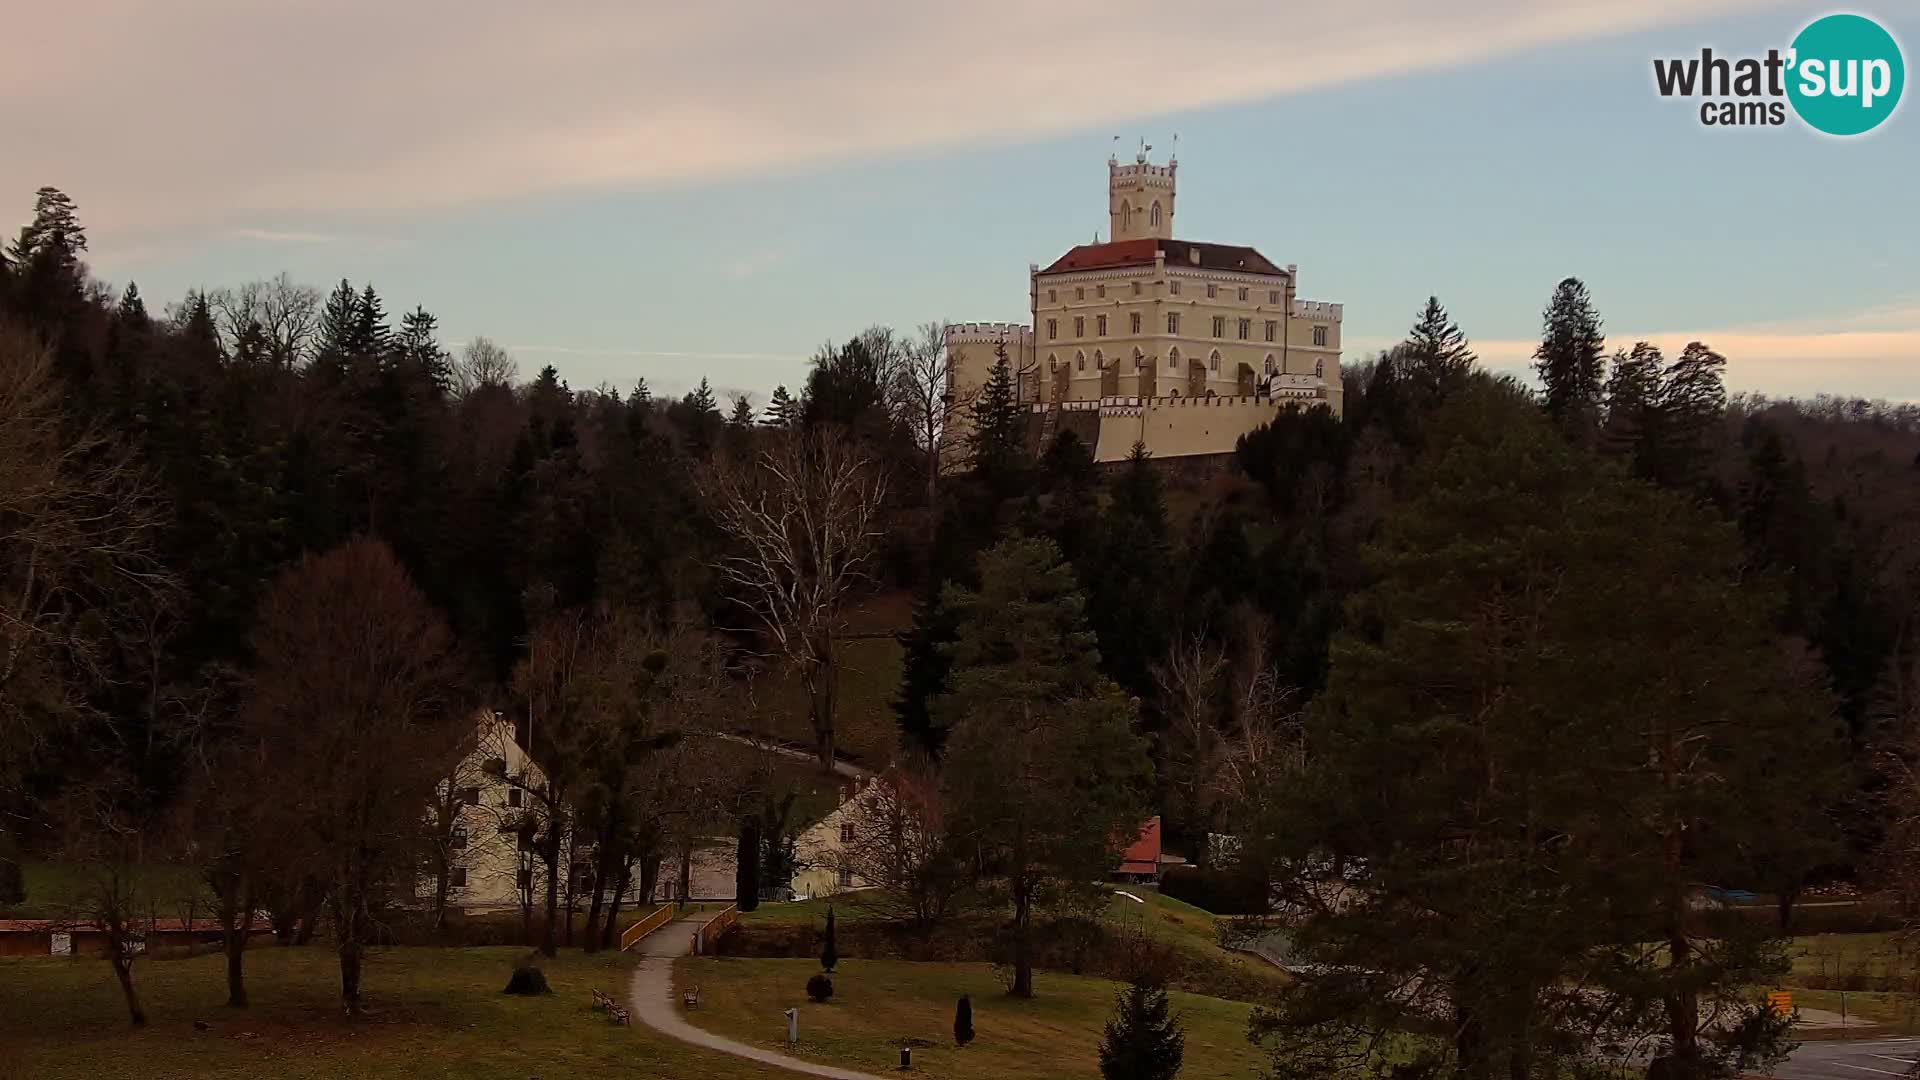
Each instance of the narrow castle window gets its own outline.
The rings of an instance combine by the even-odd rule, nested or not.
[[[1225,333],[1225,316],[1214,316],[1212,322],[1212,337],[1219,338],[1224,337]]]
[[[1221,364],[1221,354],[1216,350],[1211,353],[1209,360],[1209,367],[1211,371],[1218,372]]]
[[[1084,352],[1077,352],[1075,359],[1076,370],[1081,371],[1085,371],[1085,356]]]
[[[1047,322],[1047,335],[1050,340],[1057,338],[1058,319],[1049,319]]]
[[[1179,334],[1179,313],[1175,312],[1170,312],[1167,316],[1167,334]]]
[[[1280,301],[1280,293],[1276,290],[1269,290],[1268,295],[1268,304],[1278,304]]]
[[[1317,346],[1326,346],[1328,342],[1328,327],[1323,325],[1318,325],[1313,328],[1313,344]]]
[[[1074,320],[1074,335],[1077,339],[1085,337],[1085,320],[1084,316],[1077,316]]]
[[[1085,294],[1084,286],[1077,286],[1075,300],[1084,300]]]
[[[1107,336],[1108,330],[1108,316],[1104,314],[1096,316],[1096,325],[1097,335],[1101,337]]]
[[[1177,347],[1169,350],[1168,356],[1169,362],[1169,369],[1174,371],[1178,369],[1180,355]]]
[[[1316,377],[1324,378],[1324,359],[1317,359],[1315,365],[1315,373]]]
[[[1135,296],[1139,295],[1141,291],[1141,284],[1138,280],[1132,281],[1132,291]]]
[[[1133,352],[1133,357],[1136,371],[1145,367],[1145,359],[1143,353],[1137,348]]]
[[[1096,287],[1096,294],[1097,298],[1105,298],[1106,294],[1106,287],[1103,283]]]
[[[1264,337],[1265,341],[1270,343],[1276,341],[1277,325],[1277,320],[1266,320],[1264,326]]]
[[[1103,351],[1097,349],[1094,358],[1096,369],[1104,370],[1105,366]]]
[[[1169,282],[1169,291],[1171,295],[1180,295],[1181,289],[1181,283],[1177,280]]]
[[[1238,289],[1237,297],[1239,301],[1244,302],[1248,300],[1249,296],[1249,292],[1248,288],[1243,286]]]
[[[1209,299],[1217,298],[1217,285],[1210,283],[1207,286],[1207,295]]]
[[[1242,318],[1238,320],[1238,338],[1241,340],[1248,340],[1250,336],[1251,319]]]
[[[1057,289],[1049,288],[1047,296],[1048,296],[1048,302],[1053,303],[1057,302]]]
[[[1151,227],[1158,228],[1162,221],[1160,204],[1156,202],[1151,205],[1149,216],[1149,222]]]
[[[1130,314],[1130,333],[1137,335],[1141,332],[1142,324],[1142,315],[1138,312],[1134,312]]]

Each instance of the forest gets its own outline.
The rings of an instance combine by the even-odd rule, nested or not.
[[[941,327],[859,329],[817,352],[801,386],[720,401],[706,378],[680,398],[655,397],[645,381],[574,389],[551,366],[524,377],[507,351],[482,337],[451,350],[426,309],[402,310],[367,282],[319,288],[281,276],[195,292],[151,309],[137,286],[94,278],[78,208],[48,187],[0,265],[0,911],[24,899],[26,864],[82,867],[103,925],[130,917],[143,884],[127,868],[165,863],[205,881],[241,952],[256,909],[289,937],[322,932],[339,950],[344,1000],[358,1000],[361,950],[379,942],[414,881],[446,872],[443,802],[481,709],[528,718],[527,749],[548,771],[523,829],[545,872],[543,947],[552,952],[568,843],[592,854],[587,948],[612,934],[601,894],[654,877],[696,828],[738,836],[744,877],[777,876],[797,822],[794,786],[765,767],[712,759],[694,733],[777,731],[827,765],[849,753],[836,739],[848,614],[875,597],[909,598],[890,759],[943,801],[898,888],[930,903],[988,888],[1006,899],[1019,969],[1027,969],[1031,912],[1100,868],[1117,827],[1157,813],[1173,848],[1221,880],[1252,880],[1327,977],[1301,980],[1256,1014],[1251,1035],[1280,1077],[1395,1068],[1542,1076],[1608,1045],[1655,1039],[1674,1076],[1716,1076],[1769,1060],[1785,1033],[1744,996],[1771,969],[1809,891],[1920,901],[1920,405],[1729,394],[1719,352],[1606,341],[1597,304],[1575,277],[1549,290],[1532,381],[1488,372],[1437,298],[1424,301],[1401,345],[1342,366],[1346,415],[1287,407],[1212,473],[1170,472],[1143,454],[1106,468],[1068,431],[1036,451],[1004,354],[977,398],[951,401]],[[1719,918],[1694,902],[1702,886],[1771,896],[1769,919]],[[1447,1018],[1410,1058],[1399,1033]],[[138,1023],[132,973],[116,970]]]

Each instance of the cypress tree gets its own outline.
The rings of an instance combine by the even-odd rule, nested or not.
[[[835,916],[831,904],[828,909],[820,962],[824,972],[830,973],[834,971],[838,961]]]
[[[1543,384],[1545,410],[1563,432],[1583,446],[1590,444],[1597,425],[1604,374],[1604,336],[1601,330],[1601,320],[1582,281],[1570,276],[1559,283],[1543,314],[1543,338],[1535,353],[1535,367]]]
[[[957,1001],[953,1029],[956,1045],[963,1047],[973,1040],[975,1034],[972,1021],[972,1010],[969,996],[963,993]]]

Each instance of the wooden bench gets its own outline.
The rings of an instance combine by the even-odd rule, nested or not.
[[[692,1009],[698,1005],[699,997],[699,989],[696,985],[682,990],[682,1000],[685,1008]]]

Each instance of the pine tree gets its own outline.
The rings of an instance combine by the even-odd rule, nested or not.
[[[1003,497],[1015,491],[1025,468],[1025,419],[1017,400],[1011,367],[1004,342],[996,345],[994,367],[980,394],[970,406],[971,427],[968,436],[972,469],[989,490]]]
[[[749,395],[737,393],[731,397],[732,406],[727,422],[734,430],[743,430],[755,424],[755,412]]]
[[[969,995],[962,994],[957,1002],[953,1027],[955,1043],[962,1048],[972,1041],[975,1035],[972,1018],[972,1009]]]
[[[452,356],[442,348],[437,339],[437,318],[419,306],[404,316],[398,344],[398,353],[407,367],[433,387],[438,394],[445,395],[451,391],[453,379]]]
[[[626,403],[630,409],[637,410],[651,409],[653,402],[653,397],[645,377],[639,377],[636,381],[633,389],[628,396]]]
[[[1605,373],[1604,344],[1600,318],[1582,281],[1571,276],[1560,282],[1544,311],[1542,340],[1534,356],[1543,387],[1545,410],[1563,432],[1582,445],[1589,445],[1598,422]]]
[[[317,331],[314,366],[318,375],[329,381],[339,378],[343,373],[347,359],[353,355],[359,300],[349,281],[343,278],[329,295],[321,311]]]
[[[823,970],[830,974],[834,971],[838,960],[835,916],[833,907],[829,905],[827,913],[820,963]]]
[[[932,701],[946,689],[946,679],[951,666],[946,651],[957,631],[957,621],[936,589],[919,599],[914,608],[911,627],[901,638],[903,650],[901,690],[893,705],[903,744],[937,758],[946,732],[935,723],[931,711]]]
[[[36,191],[34,215],[30,223],[23,228],[9,253],[10,262],[23,267],[38,260],[51,260],[63,268],[72,269],[78,262],[80,253],[87,250],[88,243],[84,227],[79,222],[75,205],[71,198],[55,187],[47,186]]]
[[[1405,375],[1426,407],[1430,408],[1461,385],[1477,360],[1458,324],[1451,319],[1435,297],[1430,297],[1396,357]]]
[[[1181,1070],[1184,1051],[1184,1037],[1179,1019],[1171,1014],[1165,989],[1136,982],[1116,995],[1115,1016],[1106,1024],[1100,1051],[1101,1074],[1107,1080],[1171,1080]]]
[[[798,424],[801,413],[801,404],[792,397],[784,385],[780,385],[775,389],[765,415],[765,423],[770,427],[789,428]]]
[[[384,360],[393,343],[393,336],[381,301],[370,282],[364,288],[356,303],[349,355],[363,359]]]

